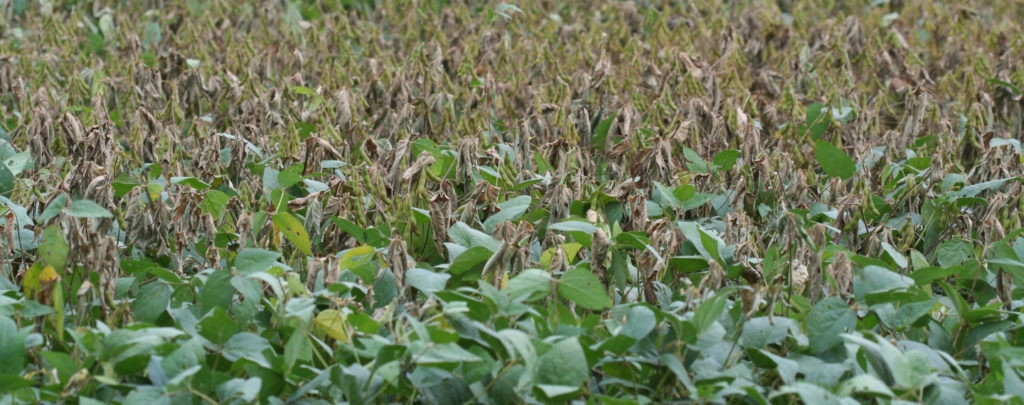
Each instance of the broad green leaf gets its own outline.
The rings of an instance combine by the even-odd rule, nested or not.
[[[513,221],[519,218],[530,206],[532,202],[532,198],[528,195],[524,195],[506,201],[498,205],[499,211],[485,220],[483,224],[485,231],[492,234],[496,225],[505,221]]]
[[[726,171],[731,170],[740,156],[740,151],[733,149],[727,149],[716,154],[713,159],[713,163],[717,168],[717,170]]]
[[[0,342],[4,342],[0,346],[0,375],[6,374],[15,376],[20,375],[24,372],[23,368],[26,354],[25,347],[26,333],[20,330],[14,320],[11,319],[5,315],[0,314]]]
[[[141,321],[151,323],[155,323],[158,317],[166,311],[170,302],[172,292],[170,287],[160,281],[153,281],[142,286],[139,291],[139,295],[134,302],[135,318]]]
[[[909,263],[908,259],[904,255],[897,251],[895,247],[890,244],[886,242],[882,242],[881,245],[884,251],[891,257],[898,268],[902,269],[907,267]]]
[[[604,150],[606,145],[607,135],[613,122],[617,118],[613,116],[603,120],[594,128],[593,135],[591,142],[595,149],[600,150]]]
[[[769,398],[772,399],[784,395],[794,394],[798,395],[802,403],[807,404],[832,405],[858,405],[860,402],[852,398],[846,397],[840,397],[825,389],[817,385],[806,382],[794,382],[796,383],[786,385],[772,392]]]
[[[938,267],[930,266],[915,270],[910,276],[914,280],[917,285],[922,286],[929,284],[933,281],[943,279],[959,271],[960,267],[956,266],[950,267]]]
[[[551,276],[549,272],[537,269],[527,269],[517,275],[509,280],[502,291],[508,294],[511,299],[515,300],[522,298],[527,301],[545,296],[551,292]]]
[[[686,165],[689,171],[697,173],[709,173],[709,169],[707,164],[700,156],[697,152],[690,148],[683,146],[683,154],[687,161]]]
[[[974,257],[974,251],[971,243],[960,239],[951,239],[943,242],[939,245],[936,251],[936,262],[942,267],[948,267],[961,264]]]
[[[68,198],[66,194],[59,194],[49,203],[37,219],[41,223],[45,223],[60,214],[67,206],[67,202]]]
[[[213,272],[207,277],[206,282],[201,290],[200,299],[204,311],[209,311],[216,307],[226,309],[230,305],[236,289],[231,285],[231,272],[225,269],[221,269]]]
[[[964,187],[960,190],[949,193],[949,195],[956,198],[963,197],[974,197],[984,192],[1002,188],[1007,182],[1014,181],[1021,181],[1021,178],[1017,177],[1011,177],[1009,178],[999,179],[971,185]]]
[[[888,327],[894,330],[903,330],[931,312],[931,310],[935,305],[935,300],[931,299],[923,301],[904,303],[897,310],[892,303],[886,303],[871,307],[872,309],[879,317],[879,320]]]
[[[235,335],[238,330],[238,325],[234,320],[229,317],[224,309],[220,307],[215,307],[212,311],[199,321],[197,331],[212,343],[219,346],[225,343]]]
[[[644,304],[639,304],[630,307],[624,323],[617,333],[638,340],[645,338],[657,326],[657,320],[653,311]]]
[[[365,282],[369,283],[373,281],[376,275],[376,269],[373,264],[373,260],[376,255],[376,249],[371,246],[364,245],[346,250],[340,253],[340,269],[350,271]]]
[[[454,275],[460,275],[479,267],[481,268],[493,254],[493,251],[483,246],[474,246],[464,251],[452,260],[448,268],[449,272]]]
[[[713,325],[725,310],[727,304],[725,292],[720,291],[711,297],[702,301],[695,311],[692,321],[697,329],[697,334],[701,335]]]
[[[280,211],[273,216],[273,223],[298,250],[307,256],[312,254],[311,249],[311,245],[309,236],[302,222],[292,215],[284,211]]]
[[[266,339],[258,335],[248,332],[241,332],[231,337],[224,345],[222,353],[225,358],[230,361],[236,361],[242,359],[246,359],[254,362],[265,368],[271,367],[263,352],[268,350],[273,352],[273,348]]]
[[[788,322],[784,322],[785,318],[756,317],[747,320],[743,327],[741,336],[744,347],[761,349],[770,344],[777,344],[785,340],[788,335]]]
[[[239,252],[235,259],[235,266],[240,274],[245,275],[265,271],[271,268],[277,261],[281,254],[277,252],[259,248],[245,248]]]
[[[30,167],[31,157],[31,152],[26,151],[16,153],[4,158],[0,165],[5,165],[14,176],[18,176],[25,170]]]
[[[828,175],[835,177],[839,177],[844,180],[848,179],[854,175],[856,171],[856,164],[846,153],[829,142],[818,140],[815,145],[815,158]]]
[[[181,184],[192,188],[198,190],[204,190],[210,187],[210,185],[195,177],[181,176],[176,177],[171,177],[171,184]]]
[[[577,338],[571,337],[562,340],[555,344],[538,359],[537,372],[537,382],[541,384],[579,387],[588,379],[590,374],[587,360]]]
[[[819,103],[814,103],[807,107],[805,114],[805,119],[806,133],[814,139],[821,138],[830,125],[830,114],[825,113],[830,109]]]
[[[259,393],[263,381],[257,377],[245,379],[239,378],[234,378],[225,382],[217,387],[216,391],[219,397],[222,401],[226,401],[236,399],[246,402],[253,402]]]
[[[40,257],[44,263],[51,266],[59,273],[63,273],[65,269],[69,248],[63,230],[57,225],[50,225],[43,231],[42,240],[38,247]]]
[[[813,353],[822,353],[842,343],[842,334],[856,329],[857,316],[845,301],[836,297],[828,297],[816,304],[808,316],[806,322],[810,348]]]
[[[436,273],[429,270],[418,268],[410,268],[406,274],[406,280],[409,285],[427,294],[431,294],[444,289],[450,276],[449,274],[441,273]]]
[[[98,204],[90,200],[76,200],[71,203],[70,206],[66,212],[68,216],[79,218],[113,218],[113,214],[105,208]]]
[[[486,248],[492,252],[497,251],[501,246],[502,242],[485,233],[472,228],[462,222],[458,222],[450,228],[448,235],[455,243],[468,248],[478,247],[482,247]]]
[[[577,267],[565,273],[559,280],[557,287],[558,294],[562,297],[584,308],[595,310],[600,310],[611,306],[612,302],[600,280],[592,273],[589,270]]]
[[[876,377],[869,374],[861,374],[844,381],[839,390],[840,395],[848,396],[854,393],[871,395],[876,396],[882,396],[890,398],[896,396],[887,385]]]
[[[480,357],[453,343],[445,343],[447,344],[431,345],[424,344],[417,355],[412,356],[417,364],[426,365],[433,365],[472,362],[481,361]],[[418,341],[415,343],[422,343]]]
[[[13,172],[2,162],[0,162],[0,195],[4,195],[10,193],[14,188],[16,179]]]
[[[877,343],[860,336],[851,333],[842,335],[843,338],[859,346],[863,350],[872,370],[882,381],[891,386],[896,383],[892,372],[891,363],[899,359],[900,355],[894,348],[882,339],[878,339]]]
[[[572,231],[583,232],[588,234],[592,234],[597,231],[598,228],[591,223],[580,220],[567,220],[554,224],[548,225],[547,229],[550,230],[566,231],[567,232]]]
[[[858,272],[855,278],[854,283],[855,296],[859,300],[863,299],[866,295],[895,290],[904,289],[914,285],[914,280],[908,277],[892,271],[880,266],[868,265]]]

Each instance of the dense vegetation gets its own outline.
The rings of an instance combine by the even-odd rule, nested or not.
[[[793,403],[1024,403],[1024,256],[1021,141],[1024,125],[1024,5],[1019,0],[950,2],[921,0],[831,1],[524,1],[517,5],[455,0],[151,1],[1,0],[0,78],[0,395],[3,403],[535,403],[583,400],[598,403],[694,402]]]

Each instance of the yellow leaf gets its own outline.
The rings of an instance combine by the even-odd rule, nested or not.
[[[284,235],[291,243],[297,247],[299,251],[306,255],[311,255],[311,244],[309,236],[301,221],[292,215],[286,212],[279,212],[274,215],[272,220],[274,224]]]
[[[345,343],[350,343],[348,331],[346,325],[347,315],[337,310],[332,309],[328,309],[319,313],[314,320],[317,329],[338,341]]]
[[[44,268],[43,268],[39,275],[39,281],[42,283],[56,281],[59,277],[55,270],[53,266],[48,265]]]

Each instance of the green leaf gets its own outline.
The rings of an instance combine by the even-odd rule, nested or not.
[[[999,179],[971,185],[964,187],[960,190],[949,193],[949,195],[956,198],[967,197],[974,197],[984,192],[1002,188],[1007,182],[1014,181],[1021,181],[1021,178],[1017,177],[1011,177],[1009,178]]]
[[[939,267],[930,266],[928,267],[924,267],[914,271],[910,276],[914,280],[917,285],[922,286],[929,284],[933,281],[943,279],[959,271],[960,267],[956,266],[943,268]]]
[[[830,115],[826,112],[830,109],[819,103],[813,103],[806,109],[805,117],[806,133],[815,139],[821,138],[830,125],[831,124]]]
[[[493,252],[497,251],[501,246],[502,242],[485,233],[472,228],[462,222],[458,222],[450,228],[448,235],[454,242],[464,247],[470,248],[477,247],[484,247]]]
[[[589,270],[577,267],[565,273],[558,282],[557,289],[560,296],[584,308],[595,310],[600,310],[611,306],[612,302],[600,280],[592,273]]]
[[[598,150],[604,150],[606,145],[607,135],[615,118],[614,116],[602,120],[594,129],[593,136],[590,143]]]
[[[139,321],[151,323],[155,323],[157,319],[161,315],[167,310],[170,300],[172,291],[169,286],[159,281],[155,281],[144,285],[140,288],[138,296],[134,302],[135,316]]]
[[[420,341],[415,342],[423,345],[414,357],[416,364],[429,365],[450,364],[455,363],[476,362],[481,361],[481,358],[465,349],[453,343],[449,343],[436,345],[430,345],[424,344]]]
[[[57,225],[50,225],[43,231],[42,240],[38,247],[40,257],[44,263],[53,267],[59,274],[63,273],[66,265],[69,247],[62,229]]]
[[[225,309],[230,305],[236,289],[231,285],[231,272],[225,269],[221,269],[213,272],[207,277],[206,282],[202,288],[200,298],[204,312],[217,307]]]
[[[583,232],[588,234],[592,234],[597,231],[597,227],[591,223],[580,220],[567,220],[554,224],[552,224],[547,227],[548,230],[554,230],[570,232],[572,231]]]
[[[717,168],[717,170],[726,171],[731,170],[740,156],[740,151],[733,149],[727,149],[716,154],[713,159],[713,163]]]
[[[309,236],[302,222],[292,215],[286,212],[280,211],[273,216],[273,223],[298,250],[307,256],[312,254],[311,249],[311,245]]]
[[[811,351],[816,354],[824,352],[842,343],[842,334],[856,329],[857,316],[845,301],[836,297],[828,297],[816,304],[811,311],[807,318],[807,330]]]
[[[113,218],[113,214],[105,208],[91,200],[86,200],[81,200],[73,201],[67,211],[68,216],[80,218]]]
[[[974,252],[971,243],[960,239],[951,239],[941,243],[937,249],[936,254],[936,260],[939,265],[943,267],[948,267],[961,264],[974,257]]]
[[[891,398],[896,396],[886,384],[876,377],[870,374],[860,374],[849,379],[843,382],[839,389],[839,395],[848,396],[853,393],[873,395],[874,396],[882,396]]]
[[[281,254],[277,252],[259,248],[245,248],[239,252],[235,259],[235,266],[240,274],[245,275],[265,271],[271,268],[277,261]]]
[[[439,273],[424,269],[418,268],[410,268],[406,274],[406,280],[409,285],[427,294],[432,294],[438,291],[444,290],[448,280],[451,276],[449,274]]]
[[[52,201],[48,204],[40,216],[37,218],[38,222],[43,223],[47,222],[61,213],[66,207],[68,198],[66,194],[59,194],[58,196],[54,197]]]
[[[530,206],[532,202],[532,198],[528,195],[524,195],[506,201],[498,205],[499,211],[485,220],[483,224],[485,231],[492,234],[496,225],[505,221],[513,221],[519,218]]]
[[[246,359],[254,362],[265,368],[271,367],[263,352],[269,350],[273,352],[272,347],[266,339],[258,335],[248,332],[241,332],[231,337],[225,344],[223,348],[222,355],[228,360],[233,362],[242,359]]]
[[[657,326],[657,321],[654,312],[644,304],[631,306],[626,316],[625,322],[616,334],[625,335],[637,340],[645,338]]]
[[[769,397],[771,399],[784,395],[794,394],[798,395],[802,403],[807,404],[834,405],[858,404],[859,402],[851,398],[841,398],[819,386],[811,383],[801,381],[786,385],[771,393]]]
[[[216,392],[222,401],[227,401],[231,399],[239,399],[244,402],[253,402],[256,398],[260,391],[262,383],[261,378],[256,377],[246,379],[238,378],[234,378],[225,382],[216,388]]]
[[[700,156],[697,152],[690,148],[683,146],[683,156],[687,159],[688,163],[686,164],[689,171],[697,173],[709,173],[709,169],[707,164]]]
[[[843,151],[832,144],[821,140],[817,140],[815,146],[815,158],[827,174],[834,177],[839,177],[844,180],[848,179],[854,175],[856,171],[856,165],[852,158]]]
[[[530,301],[545,296],[551,292],[551,276],[549,272],[537,269],[527,269],[510,279],[503,290],[513,301],[523,297],[526,301]]]
[[[858,300],[863,299],[866,295],[895,290],[904,289],[913,285],[915,281],[911,278],[889,270],[881,266],[869,265],[864,267],[861,271],[857,272],[854,282],[855,295]]]
[[[238,324],[228,316],[225,310],[220,307],[215,307],[212,311],[205,316],[198,324],[197,332],[212,343],[219,346],[229,341],[235,335],[238,330]]]
[[[696,327],[698,335],[702,334],[710,328],[724,312],[727,303],[726,299],[726,295],[723,291],[719,291],[718,293],[700,303],[695,312],[692,321]]]
[[[785,318],[754,317],[750,319],[744,324],[741,337],[744,347],[761,349],[770,344],[777,344],[785,340],[788,335],[788,322],[784,322]]]
[[[538,359],[537,372],[537,382],[541,384],[574,387],[580,387],[587,381],[590,375],[588,364],[582,348],[577,338],[571,336],[556,343]]]
[[[350,271],[365,282],[370,283],[374,281],[376,274],[376,269],[373,263],[376,253],[376,249],[371,246],[364,245],[343,251],[340,255],[340,269]]]
[[[210,188],[209,184],[195,177],[183,176],[178,176],[174,177],[171,177],[171,184],[181,184],[192,188],[196,190],[204,190]]]
[[[10,193],[14,189],[15,183],[15,177],[13,172],[2,162],[0,162],[0,195],[4,195]]]
[[[4,342],[0,346],[0,374],[20,375],[24,372],[25,348],[26,333],[19,330],[18,325],[11,319],[5,315],[0,315],[0,342]]]
[[[493,251],[483,246],[477,246],[467,249],[454,258],[448,268],[449,272],[454,275],[460,275],[478,267],[482,267],[489,258],[494,254]]]

